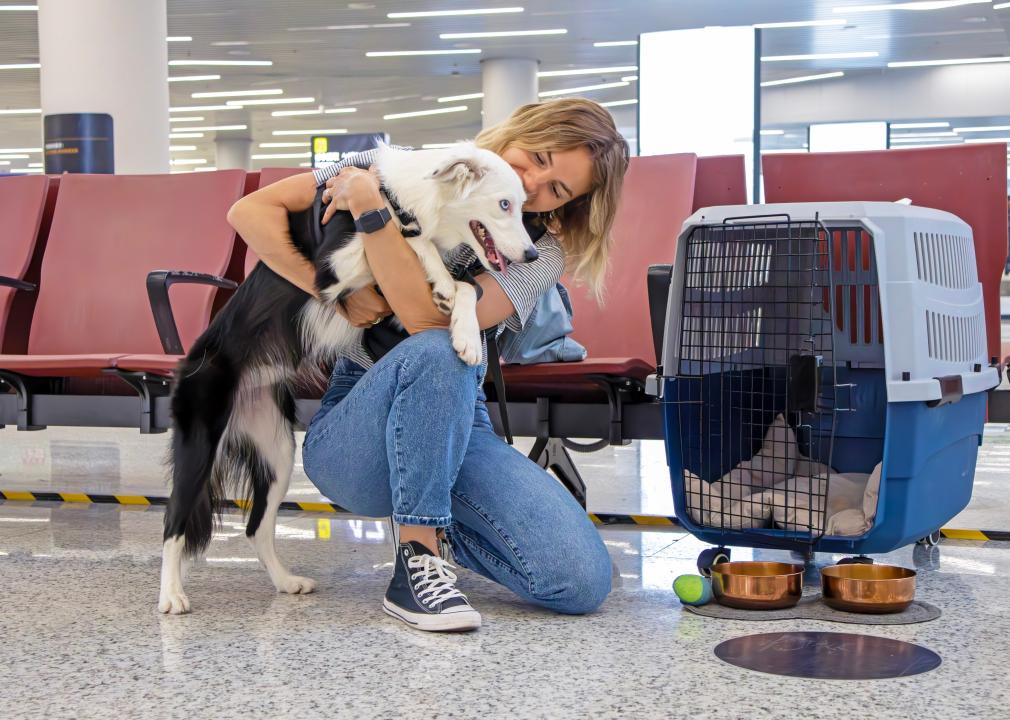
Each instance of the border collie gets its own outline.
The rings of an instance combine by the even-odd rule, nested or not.
[[[339,212],[324,226],[319,221],[323,209],[320,190],[311,209],[288,216],[293,244],[315,267],[318,301],[259,263],[179,365],[171,402],[174,425],[169,461],[174,479],[165,517],[159,612],[177,614],[191,610],[182,582],[182,558],[198,556],[208,546],[221,502],[229,492],[246,499],[247,534],[278,592],[312,593],[315,581],[291,574],[276,556],[274,539],[276,515],[288,488],[294,459],[295,388],[299,379],[315,374],[343,350],[359,343],[362,332],[335,310],[351,292],[375,283],[349,212]],[[476,317],[476,292],[470,284],[452,279],[442,257],[462,243],[471,247],[484,267],[505,271],[508,264],[537,256],[522,223],[523,187],[515,172],[497,155],[466,142],[442,150],[402,151],[383,146],[377,154],[376,167],[388,200],[401,211],[391,213],[402,228],[404,210],[416,220],[415,236],[407,238],[426,271],[438,309],[449,315],[453,347],[463,361],[473,366],[481,362],[481,339]]]

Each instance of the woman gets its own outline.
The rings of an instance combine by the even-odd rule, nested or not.
[[[324,495],[355,514],[392,517],[398,538],[394,574],[382,606],[387,613],[421,630],[462,630],[480,627],[480,616],[459,590],[439,542],[444,539],[458,563],[505,586],[527,601],[565,614],[587,613],[599,606],[610,591],[611,573],[608,552],[585,512],[551,475],[496,436],[488,416],[482,386],[487,364],[470,368],[455,355],[446,329],[450,320],[436,308],[420,262],[392,223],[364,236],[365,252],[382,294],[368,287],[347,298],[346,318],[358,327],[371,327],[395,312],[408,335],[373,362],[374,348],[361,346],[336,362],[326,394],[307,430],[303,450],[304,471]],[[522,328],[541,294],[556,283],[566,267],[600,297],[610,243],[609,238],[629,151],[606,109],[585,99],[565,99],[523,106],[504,122],[478,134],[475,143],[502,156],[520,176],[528,194],[523,217],[540,253],[538,260],[509,267],[507,276],[490,270],[475,277],[481,291],[477,311],[480,328]],[[230,221],[260,258],[278,274],[313,295],[315,269],[291,246],[286,213],[309,208],[321,183],[327,184],[325,221],[336,210],[349,210],[354,217],[384,206],[376,177],[367,171],[370,155],[364,152],[340,164],[284,180],[243,198],[229,213]],[[464,246],[447,262],[456,278],[473,266],[473,252]]]

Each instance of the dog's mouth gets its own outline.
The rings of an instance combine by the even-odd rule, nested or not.
[[[471,220],[469,224],[474,237],[484,250],[489,263],[494,269],[504,273],[507,269],[509,262],[503,254],[499,253],[494,243],[493,237],[484,225],[476,220]]]

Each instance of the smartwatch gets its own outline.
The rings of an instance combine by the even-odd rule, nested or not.
[[[355,229],[359,232],[364,233],[373,233],[383,228],[391,219],[391,214],[387,208],[384,207],[379,209],[366,211],[354,220]]]

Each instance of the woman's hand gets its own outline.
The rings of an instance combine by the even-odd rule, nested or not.
[[[344,302],[347,311],[338,309],[344,317],[356,327],[361,328],[367,328],[377,323],[386,317],[393,314],[391,309],[386,301],[376,290],[373,286],[367,286],[356,291],[347,297]]]
[[[384,203],[380,191],[380,182],[376,171],[373,167],[367,171],[353,166],[349,166],[340,170],[338,174],[326,181],[326,187],[322,196],[323,203],[327,204],[321,222],[325,225],[337,211],[349,211],[356,216],[365,211],[383,207]]]

